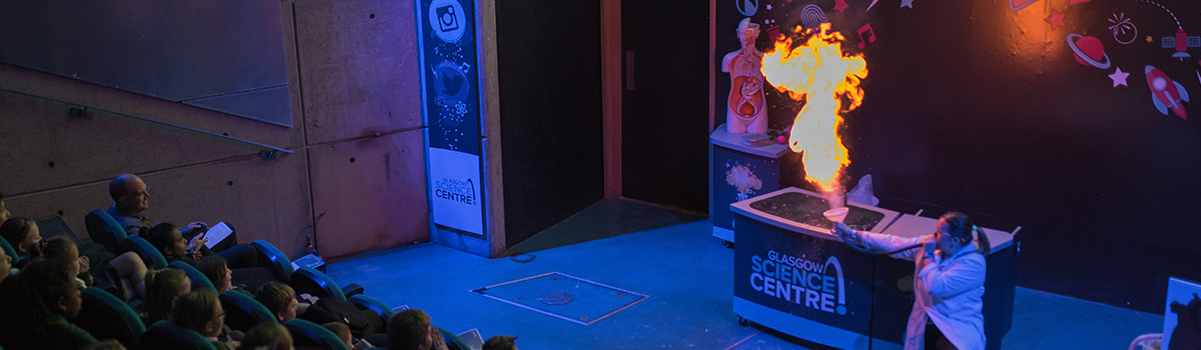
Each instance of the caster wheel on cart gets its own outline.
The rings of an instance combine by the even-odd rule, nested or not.
[[[729,248],[734,248],[734,243],[729,241],[723,240],[722,239],[722,243],[724,247]]]
[[[741,316],[739,316],[737,321],[739,325],[743,326],[747,326],[750,322],[748,319],[744,318]]]

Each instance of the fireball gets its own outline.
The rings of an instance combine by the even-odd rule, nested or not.
[[[823,192],[832,192],[841,188],[839,181],[844,169],[850,162],[839,132],[843,120],[841,114],[850,111],[862,104],[864,94],[859,82],[868,74],[863,54],[845,55],[840,47],[845,37],[837,31],[830,31],[830,23],[823,23],[819,30],[807,30],[799,26],[794,31],[802,37],[809,36],[806,42],[794,48],[792,38],[785,37],[777,40],[774,49],[764,54],[762,70],[767,82],[782,92],[786,91],[792,99],[804,105],[794,120],[788,142],[790,149],[794,152],[801,153],[806,180],[820,187]]]

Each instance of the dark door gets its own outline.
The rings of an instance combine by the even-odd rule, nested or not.
[[[709,97],[708,89],[709,51],[709,2],[674,0],[622,0],[623,88],[622,123],[622,184],[625,197],[705,212],[707,207]]]
[[[600,6],[597,0],[496,1],[497,43],[505,204],[506,246],[511,247],[601,200],[603,196],[603,154],[600,69]]]

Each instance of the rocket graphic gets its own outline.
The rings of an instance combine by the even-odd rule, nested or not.
[[[1162,114],[1167,115],[1170,108],[1177,116],[1183,119],[1187,119],[1186,111],[1181,101],[1189,101],[1189,97],[1184,87],[1179,83],[1174,81],[1161,71],[1152,66],[1146,65],[1145,70],[1147,82],[1152,93],[1152,99],[1156,107]]]

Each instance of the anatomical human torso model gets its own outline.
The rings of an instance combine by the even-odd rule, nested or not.
[[[763,89],[764,77],[761,69],[763,53],[757,50],[754,45],[759,33],[759,24],[751,23],[749,17],[740,22],[737,32],[742,46],[740,50],[728,53],[722,60],[722,71],[731,73],[731,87],[728,102],[726,126],[729,133],[765,133],[767,129],[767,115]]]

